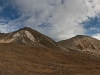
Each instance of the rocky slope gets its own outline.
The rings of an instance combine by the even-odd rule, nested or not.
[[[100,54],[100,41],[96,39],[89,36],[82,35],[78,35],[74,37],[73,38],[61,41],[57,42],[60,44],[60,47],[66,50],[78,51],[91,53]]]
[[[96,54],[98,54],[100,50],[98,49],[100,49],[99,44],[100,46],[100,41],[96,39],[92,38],[88,36],[81,36],[79,35],[70,39],[61,41],[60,42],[56,42],[50,38],[34,30],[27,27],[26,27],[17,31],[6,34],[2,33],[0,33],[0,75],[99,75],[100,73],[100,57],[98,57],[98,58],[90,54],[91,53]],[[87,52],[91,52],[89,53]]]
[[[27,27],[25,27],[17,31],[11,33],[5,34],[1,33],[0,36],[0,43],[14,43],[22,45],[28,45],[31,46],[29,45],[34,46],[44,47],[58,49],[57,46],[56,42],[50,38],[32,29]]]

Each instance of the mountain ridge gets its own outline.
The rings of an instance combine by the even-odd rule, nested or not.
[[[25,45],[29,45],[38,46],[45,47],[43,46],[48,47],[50,48],[50,47],[54,48],[52,47],[56,48],[56,42],[50,38],[40,33],[35,30],[32,29],[28,27],[24,27],[24,28],[18,30],[10,33],[5,34],[1,33],[0,36],[1,34],[0,43],[15,43]]]
[[[63,46],[65,50],[69,50],[68,49],[73,51],[77,50],[75,51],[86,52],[88,53],[89,52],[95,54],[99,54],[100,56],[100,40],[98,40],[89,36],[85,35],[78,35],[69,39],[60,41],[58,42],[63,49]]]
[[[97,40],[88,36],[79,36],[79,35],[70,39],[57,42],[56,42],[50,38],[32,29],[28,28],[23,28],[19,30],[17,30],[17,31],[5,34],[4,33],[0,33],[0,75],[99,75],[100,73],[100,54],[98,57],[97,55],[100,51],[99,48],[99,40]],[[90,52],[96,55],[94,55],[93,55],[87,52]]]
[[[69,39],[65,40],[62,40],[58,42],[55,42],[54,40],[47,36],[42,34],[39,32],[28,27],[25,27],[18,30],[10,33],[3,34],[5,33],[0,33],[0,43],[14,43],[22,45],[36,46],[39,47],[46,47],[52,49],[61,50],[70,51],[70,50],[74,51],[77,50],[75,51],[87,52],[91,52],[96,54],[100,54],[100,50],[99,52],[100,46],[99,47],[100,41],[96,39],[86,35],[78,35]]]

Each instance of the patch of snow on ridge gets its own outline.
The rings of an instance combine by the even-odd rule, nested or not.
[[[25,31],[26,35],[30,40],[34,42],[35,40],[35,39],[32,34],[28,31]]]

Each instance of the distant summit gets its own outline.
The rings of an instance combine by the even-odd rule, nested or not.
[[[84,52],[88,52],[86,51],[96,53],[97,51],[97,54],[100,49],[100,41],[96,39],[89,36],[83,35],[78,35],[76,36],[71,38],[67,40],[60,41],[58,42],[62,48],[64,48],[66,50],[71,50],[75,51],[75,50]],[[99,53],[100,53],[100,52],[99,51]]]

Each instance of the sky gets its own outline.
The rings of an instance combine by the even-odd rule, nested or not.
[[[29,27],[38,31],[45,35],[49,36],[50,37],[56,41],[68,39],[77,35],[87,35],[91,36],[100,40],[100,0],[0,0],[0,32],[3,33],[7,33],[18,30],[19,29],[25,27]]]

